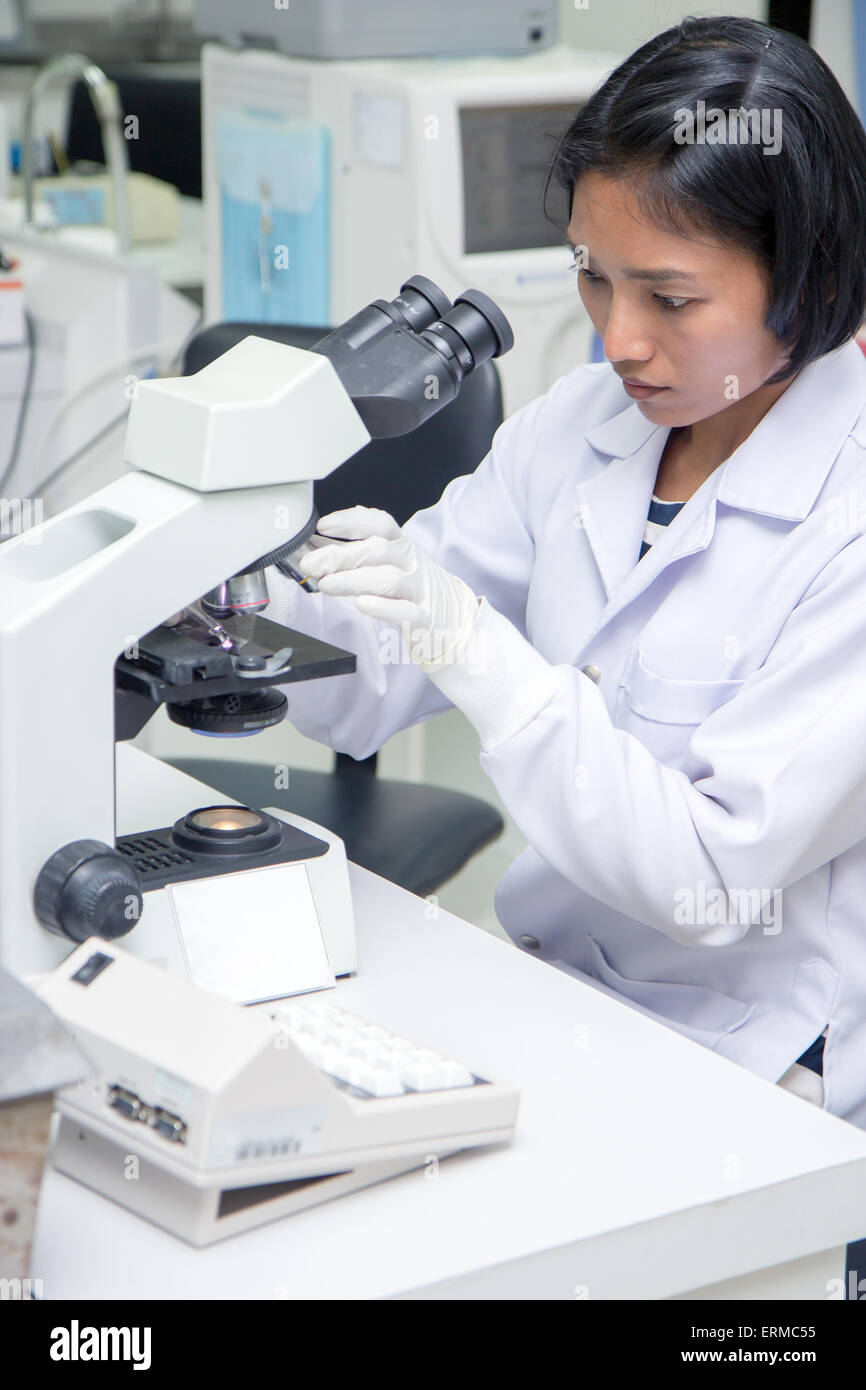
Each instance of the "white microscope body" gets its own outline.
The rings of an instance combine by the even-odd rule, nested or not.
[[[46,929],[34,911],[34,888],[42,867],[61,847],[85,837],[115,846],[115,662],[145,634],[233,574],[303,529],[313,510],[313,480],[325,476],[370,440],[370,435],[327,357],[263,339],[250,337],[194,377],[141,383],[130,413],[124,456],[133,471],[0,549],[0,963],[19,977],[51,970],[73,950],[75,941]],[[355,969],[354,936],[343,842],[319,829],[330,849],[314,863],[311,885],[333,971],[338,975]],[[123,946],[186,973],[174,923],[162,890],[146,893],[142,920],[122,939]],[[134,770],[146,754],[119,746],[117,766]],[[212,802],[226,804],[227,798],[214,791]]]
[[[0,964],[18,976],[50,971],[85,939],[122,937],[124,946],[242,1004],[325,986],[357,966],[345,849],[338,837],[289,814],[260,808],[214,814],[191,804],[173,825],[145,823],[117,838],[116,773],[146,792],[155,767],[167,791],[151,805],[177,804],[177,773],[127,744],[163,701],[175,721],[204,733],[252,732],[285,716],[287,699],[273,686],[354,671],[354,656],[257,616],[268,603],[263,571],[273,563],[298,578],[290,557],[315,527],[313,485],[373,439],[409,433],[455,398],[466,375],[514,344],[510,326],[494,302],[474,289],[451,301],[425,276],[412,276],[392,301],[375,300],[307,351],[250,335],[192,377],[139,383],[129,417],[123,458],[133,471],[0,549]],[[208,891],[206,881],[219,879],[225,893]]]
[[[352,655],[259,618],[264,567],[286,564],[315,522],[312,485],[373,438],[409,432],[454,398],[469,371],[512,346],[510,327],[495,304],[471,289],[452,305],[431,282],[414,276],[390,304],[377,300],[308,351],[249,336],[192,378],[142,383],[130,414],[124,456],[133,471],[0,550],[0,964],[18,976],[41,976],[38,987],[96,1064],[96,1077],[62,1095],[56,1164],[61,1170],[195,1244],[204,1244],[464,1148],[507,1140],[515,1127],[517,1092],[326,1003],[315,1016],[290,1011],[277,1028],[259,1010],[236,1007],[327,988],[357,964],[345,848],[339,838],[283,811],[237,807],[216,792],[202,808],[200,785],[127,744],[160,702],[178,722],[205,732],[244,731],[284,717],[287,697],[270,687],[353,670]],[[141,1182],[125,1182],[118,1154],[141,1159]],[[117,785],[127,834],[117,835]],[[145,823],[128,834],[130,806]]]

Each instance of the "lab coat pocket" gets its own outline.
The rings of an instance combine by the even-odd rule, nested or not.
[[[694,726],[698,724],[738,693],[744,682],[740,679],[702,680],[680,679],[661,676],[650,668],[640,647],[635,645],[619,683],[618,711],[626,708],[643,719],[666,724]]]
[[[756,1006],[702,985],[630,978],[615,969],[599,944],[591,935],[586,935],[584,966],[586,973],[634,1004],[643,1012],[695,1041],[712,1048],[725,1036],[741,1026],[753,1015]]]

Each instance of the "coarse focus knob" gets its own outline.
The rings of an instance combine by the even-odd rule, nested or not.
[[[76,942],[82,942],[92,936],[113,939],[124,935],[137,924],[143,908],[141,881],[133,864],[115,849],[95,840],[84,839],[69,843],[51,856],[39,873],[34,890],[34,909],[39,920],[52,931]]]

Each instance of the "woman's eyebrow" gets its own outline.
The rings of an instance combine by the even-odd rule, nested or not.
[[[673,268],[662,268],[654,270],[639,270],[626,268],[622,273],[626,278],[654,282],[668,282],[672,280],[682,281],[693,284],[697,284],[697,278],[689,273]]]
[[[672,267],[649,270],[643,270],[627,268],[622,272],[625,278],[655,283],[676,280],[692,284],[698,284],[697,277],[691,274]],[[577,251],[579,247],[568,236],[567,244],[573,251]]]

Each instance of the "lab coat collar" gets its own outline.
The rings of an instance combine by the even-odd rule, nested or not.
[[[790,520],[802,520],[809,514],[845,441],[866,405],[866,358],[854,340],[806,366],[743,443],[721,467],[722,476],[716,498],[725,505]]]
[[[789,520],[802,520],[809,513],[844,442],[866,405],[866,359],[854,340],[806,366],[742,444],[702,485],[637,566],[637,560],[659,463],[669,429],[649,422],[634,404],[586,433],[590,447],[614,461],[591,481],[577,487],[581,519],[611,602],[602,617],[605,622],[635,597],[671,562],[707,547],[714,532],[716,502]]]
[[[727,505],[792,520],[806,518],[842,445],[866,405],[866,359],[858,344],[852,339],[838,349],[808,364],[745,440],[721,467],[717,499]],[[586,433],[586,439],[595,451],[617,458],[632,457],[656,432],[664,432],[660,455],[669,430],[646,419],[636,403]]]

